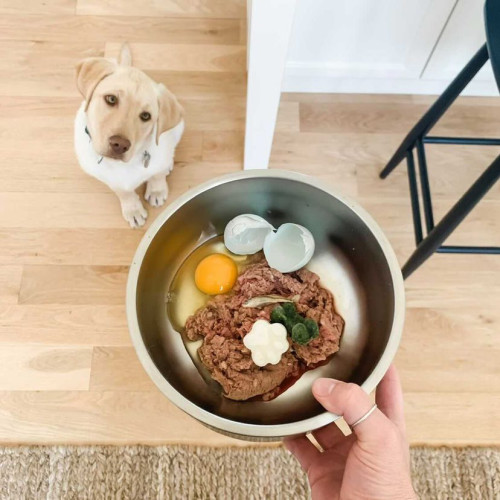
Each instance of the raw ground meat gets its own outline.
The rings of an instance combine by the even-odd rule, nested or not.
[[[271,398],[273,390],[280,386],[285,379],[298,375],[298,360],[289,352],[285,353],[277,365],[269,364],[262,368],[253,363],[250,352],[243,344],[241,339],[229,338],[218,335],[214,335],[204,341],[198,352],[201,360],[208,369],[215,380],[220,383],[227,397],[236,400],[245,400],[258,395],[267,395],[263,399]]]
[[[221,384],[226,397],[237,400],[245,400],[261,394],[263,400],[271,399],[278,394],[279,386],[287,379],[298,376],[304,370],[319,365],[338,351],[344,323],[343,319],[335,312],[333,295],[319,285],[319,276],[305,268],[293,273],[283,274],[269,267],[264,258],[251,265],[239,276],[231,294],[216,296],[187,320],[185,334],[189,340],[205,339],[198,351],[200,358],[216,381]],[[250,330],[257,319],[270,319],[270,313],[277,303],[261,308],[247,308],[242,305],[250,298],[272,294],[288,297],[300,296],[296,306],[298,311],[304,316],[314,319],[319,325],[319,336],[303,346],[290,340],[290,348],[277,365],[267,365],[261,368],[252,362],[249,350],[244,346],[242,339]]]

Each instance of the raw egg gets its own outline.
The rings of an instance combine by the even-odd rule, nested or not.
[[[236,280],[238,273],[237,264],[229,257],[222,254],[213,254],[204,258],[197,266],[195,272],[195,283],[198,289],[204,293],[210,295],[222,294],[231,290]]]

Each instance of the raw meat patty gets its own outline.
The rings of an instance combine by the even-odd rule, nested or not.
[[[189,340],[205,339],[198,352],[201,360],[210,372],[213,378],[221,384],[227,398],[238,400],[245,400],[262,394],[263,399],[270,399],[278,393],[279,386],[289,377],[295,377],[306,368],[311,368],[323,362],[338,351],[344,323],[342,318],[335,312],[333,296],[329,291],[320,286],[318,276],[305,268],[293,273],[284,274],[269,267],[265,259],[249,266],[239,277],[235,286],[230,294],[216,296],[187,320],[185,332]],[[314,319],[319,325],[319,336],[303,346],[290,340],[290,348],[277,365],[267,365],[261,368],[252,362],[249,351],[244,345],[242,339],[250,330],[257,319],[270,319],[270,314],[276,304],[260,308],[247,308],[242,305],[252,297],[275,294],[290,298],[298,295],[297,310],[304,316]]]

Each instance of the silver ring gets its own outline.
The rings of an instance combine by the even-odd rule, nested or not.
[[[351,425],[350,426],[351,430],[352,430],[358,425],[366,420],[377,408],[377,404],[374,404],[369,411]]]

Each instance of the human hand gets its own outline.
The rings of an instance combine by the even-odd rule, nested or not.
[[[334,499],[377,499],[412,500],[416,498],[411,482],[409,464],[409,448],[406,440],[402,393],[398,376],[395,367],[391,366],[376,390],[376,401],[378,408],[364,421],[355,426],[353,434],[346,438],[334,422],[314,432],[314,436],[325,451],[322,453],[304,436],[285,439],[284,444],[296,457],[308,475],[312,493],[313,500]],[[346,422],[352,425],[372,408],[373,404],[367,394],[357,385],[324,378],[316,380],[313,386],[313,394],[320,404],[327,410],[338,415],[343,415]]]

